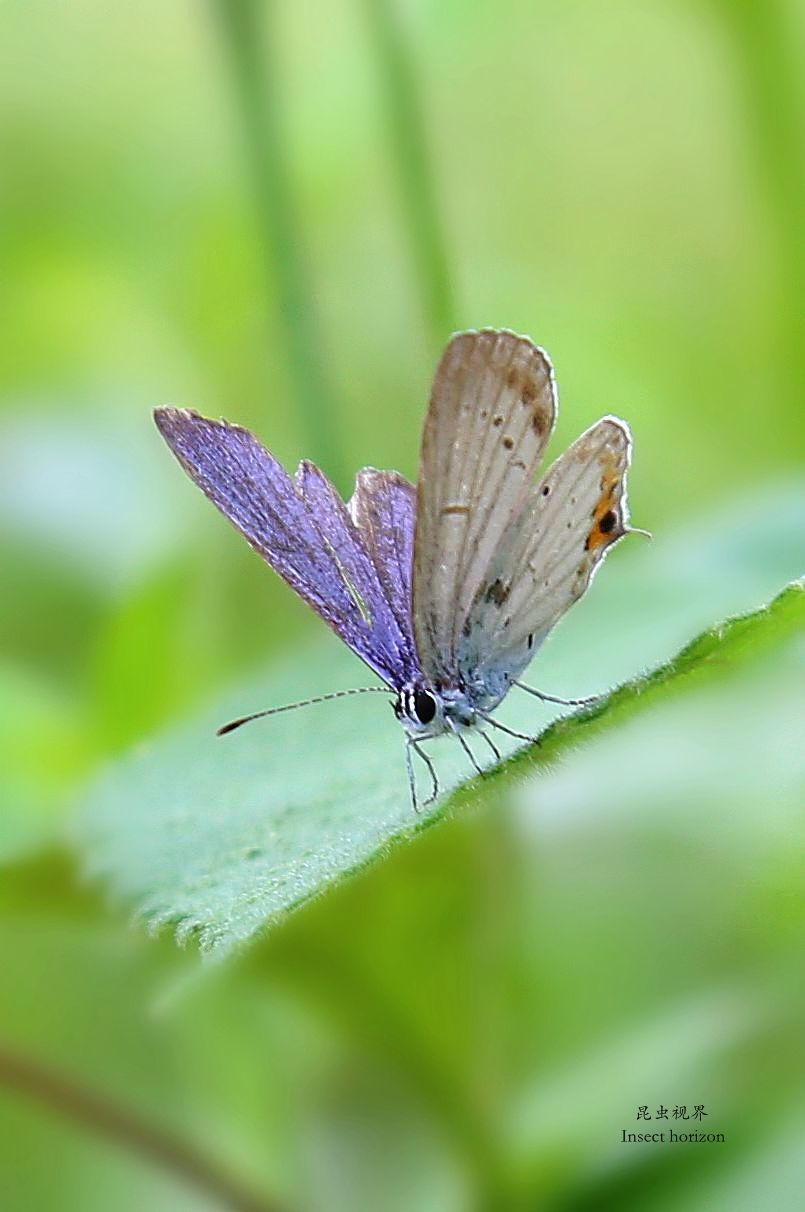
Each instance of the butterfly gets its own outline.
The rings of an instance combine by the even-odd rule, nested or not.
[[[605,416],[583,434],[553,463],[538,484],[534,480],[555,421],[559,401],[548,354],[527,338],[502,329],[459,332],[449,342],[437,368],[423,431],[419,476],[416,488],[397,472],[365,468],[358,473],[352,498],[346,503],[314,463],[303,460],[293,478],[248,429],[173,407],[155,409],[156,425],[186,472],[259,554],[381,679],[384,685],[320,696],[313,703],[345,693],[394,692],[394,710],[405,731],[407,771],[413,806],[419,808],[411,752],[416,752],[430,771],[433,801],[440,789],[434,767],[420,742],[447,733],[456,735],[479,770],[463,734],[475,729],[501,757],[484,724],[529,740],[491,717],[513,685],[549,701],[578,705],[594,700],[562,700],[525,686],[518,680],[555,624],[585,592],[608,550],[630,531],[625,480],[632,450],[629,426],[614,416]],[[289,708],[274,708],[238,719],[218,731],[227,732],[249,720]]]

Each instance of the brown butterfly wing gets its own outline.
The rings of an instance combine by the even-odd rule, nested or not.
[[[413,622],[418,656],[424,672],[433,683],[450,683],[458,677],[463,632],[471,606],[506,533],[524,509],[533,486],[533,479],[554,424],[556,400],[551,366],[546,354],[527,339],[504,330],[461,333],[451,339],[437,369],[423,434],[413,561]]]

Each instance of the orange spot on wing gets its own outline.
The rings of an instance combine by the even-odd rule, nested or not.
[[[594,512],[594,522],[586,543],[587,550],[597,552],[605,548],[622,536],[623,532],[619,506],[621,482],[618,474],[610,470],[602,478],[602,492]]]

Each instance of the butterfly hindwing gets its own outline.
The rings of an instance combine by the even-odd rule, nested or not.
[[[418,487],[413,576],[413,627],[422,670],[435,683],[456,678],[466,616],[508,527],[526,504],[537,468],[554,423],[556,404],[552,370],[547,356],[529,340],[509,332],[484,330],[457,334],[448,345],[437,370],[424,429]]]
[[[629,530],[625,480],[632,448],[627,424],[608,416],[589,429],[552,465],[540,483],[531,491],[526,507],[512,527],[485,577],[466,620],[460,656],[461,672],[485,682],[503,676],[510,681],[519,676],[555,623],[585,591],[607,551]]]
[[[347,506],[368,552],[373,559],[382,588],[412,654],[416,652],[411,623],[411,588],[416,496],[416,489],[398,472],[364,468],[357,475],[354,493]]]

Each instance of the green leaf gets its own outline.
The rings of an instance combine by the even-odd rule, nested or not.
[[[724,678],[733,667],[740,667],[747,658],[760,656],[789,637],[805,631],[805,578],[790,584],[768,605],[750,613],[729,619],[702,632],[673,658],[647,674],[627,681],[592,706],[554,723],[540,738],[537,755],[532,748],[516,755],[502,767],[500,773],[508,775],[518,763],[543,762],[568,749],[578,740],[588,739],[641,710],[658,694],[679,688],[689,679]]]
[[[754,654],[779,643],[805,625],[803,582],[794,583],[765,608],[710,628],[648,674],[623,680],[625,673],[666,655],[671,641],[708,607],[739,608],[769,592],[771,575],[791,569],[798,556],[798,527],[792,523],[790,539],[771,555],[768,546],[746,547],[740,557],[741,575],[723,575],[732,557],[723,531],[684,545],[687,567],[672,543],[648,549],[636,541],[619,556],[620,578],[603,579],[539,658],[538,685],[554,693],[590,693],[591,669],[622,683],[592,708],[553,721],[540,739],[456,797],[444,796],[429,814],[414,816],[408,797],[400,729],[380,695],[357,696],[277,716],[216,740],[215,726],[250,710],[356,684],[361,666],[334,638],[250,684],[228,702],[143,746],[111,768],[92,790],[77,836],[91,874],[98,875],[154,929],[172,924],[180,940],[195,937],[203,949],[224,953],[383,853],[393,843],[411,837],[468,799],[481,802],[488,793],[571,751],[589,737],[599,735],[671,691],[711,678],[723,678]],[[466,779],[467,759],[448,739],[431,748],[444,792]],[[520,730],[531,727],[542,706],[511,693],[499,718]],[[688,590],[677,602],[666,588],[679,580]],[[802,501],[788,518],[801,521]],[[647,626],[645,604],[653,604]]]

